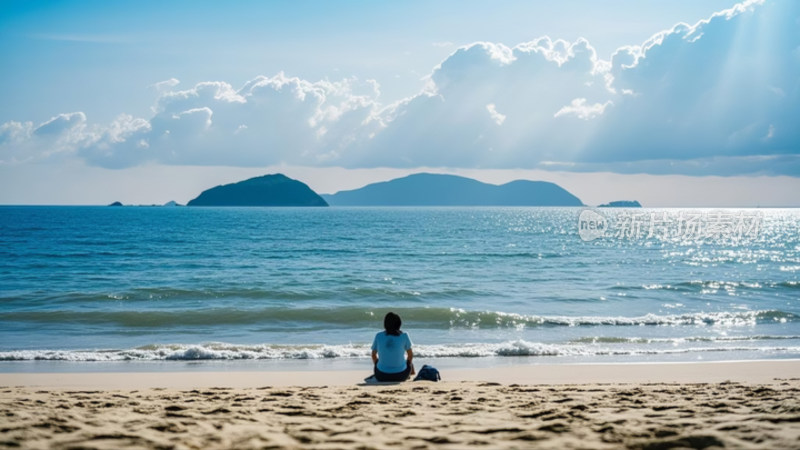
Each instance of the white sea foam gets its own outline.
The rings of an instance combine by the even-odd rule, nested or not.
[[[195,345],[156,345],[124,350],[25,350],[0,352],[0,361],[98,361],[102,362],[121,361],[185,361],[208,360],[292,360],[340,358],[349,359],[369,358],[370,346],[362,345],[305,346],[261,345],[233,345],[218,343],[208,343]],[[423,345],[415,347],[415,356],[422,358],[456,358],[540,356],[660,355],[691,353],[740,351],[800,353],[800,346],[750,346],[741,344],[734,346],[675,346],[691,340],[679,339],[675,340],[621,339],[620,345],[601,340],[599,342],[588,340],[566,344],[549,344],[517,340],[498,343],[470,343],[446,345]],[[647,346],[654,343],[671,344],[666,346]],[[788,337],[776,336],[776,340]],[[762,340],[770,338],[762,335]]]

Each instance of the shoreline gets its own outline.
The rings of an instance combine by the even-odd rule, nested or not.
[[[444,382],[489,382],[507,384],[624,384],[647,383],[718,383],[727,381],[752,384],[773,383],[778,380],[800,377],[800,359],[764,360],[689,362],[667,362],[524,364],[471,368],[448,368],[431,364],[439,368]],[[262,370],[230,370],[214,371],[202,370],[119,372],[20,372],[0,373],[0,386],[58,389],[137,389],[156,388],[179,389],[204,387],[253,388],[265,386],[352,386],[363,383],[363,379],[371,374],[366,364],[364,370]],[[423,365],[417,361],[418,369]]]

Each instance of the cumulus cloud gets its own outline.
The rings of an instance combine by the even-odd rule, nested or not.
[[[31,122],[17,122],[13,121],[0,125],[0,164],[28,162],[64,156],[71,154],[78,148],[88,145],[92,140],[92,133],[88,125],[85,114],[81,112],[60,114],[36,126]]]
[[[544,159],[552,159],[579,148],[584,138],[569,131],[570,124],[563,124],[559,129],[552,116],[575,97],[604,100],[610,95],[604,85],[603,74],[595,70],[597,54],[585,39],[570,43],[545,37],[515,47],[483,42],[460,48],[433,70],[428,91],[384,110],[385,128],[361,148],[355,148],[344,157],[347,165],[412,167],[420,165],[474,167],[529,167]]]
[[[366,155],[359,155],[354,164],[365,159],[376,165],[431,165],[483,167],[547,167],[572,170],[583,167],[654,172],[654,160],[676,173],[734,174],[761,171],[780,173],[797,165],[780,166],[781,158],[761,158],[759,164],[726,163],[725,158],[796,154],[800,148],[800,128],[792,124],[800,114],[799,59],[792,53],[800,44],[800,35],[795,30],[800,14],[800,3],[785,1],[748,1],[693,25],[679,24],[655,35],[640,45],[619,48],[608,61],[599,59],[589,43],[581,39],[571,43],[546,37],[511,48],[482,42],[458,50],[433,71],[431,91],[397,106],[389,126]],[[492,115],[485,112],[488,103],[505,115],[502,128],[496,127]],[[405,149],[390,142],[408,143]]]
[[[17,144],[31,137],[33,128],[33,124],[30,122],[23,123],[14,121],[11,121],[0,125],[0,145],[9,144]]]
[[[154,107],[154,116],[146,120],[125,115],[121,116],[90,144],[79,150],[80,154],[92,163],[107,167],[125,167],[149,161],[171,164],[253,166],[283,163],[318,165],[338,158],[338,153],[374,128],[372,116],[376,110],[379,92],[374,82],[347,79],[336,82],[326,81],[310,82],[281,74],[271,77],[259,76],[238,89],[225,82],[203,82],[184,90],[174,89],[178,82],[159,83],[160,94]]]
[[[726,156],[796,154],[800,143],[800,129],[794,125],[800,111],[800,93],[797,82],[800,71],[800,59],[792,57],[791,51],[800,44],[800,35],[796,31],[800,10],[800,3],[780,0],[770,2],[750,1],[719,13],[693,26],[678,24],[670,30],[655,35],[641,46],[622,49],[612,57],[610,72],[615,90],[625,93],[606,114],[604,125],[595,136],[597,144],[585,157],[591,161],[619,161],[662,158],[687,159]],[[646,153],[631,143],[646,143]],[[770,140],[761,139],[770,134]]]
[[[20,163],[31,159],[35,151],[30,148],[30,142],[33,129],[33,123],[29,122],[22,123],[22,122],[11,121],[0,125],[0,164]]]
[[[161,92],[167,91],[181,83],[178,79],[174,78],[169,79],[155,83],[150,87],[153,87],[156,91]]]
[[[578,99],[573,99],[570,105],[565,106],[558,110],[553,117],[557,117],[573,115],[580,119],[587,120],[591,119],[603,114],[607,106],[608,106],[614,103],[610,100],[604,103],[597,103],[587,106],[585,98],[576,98]]]
[[[506,117],[505,115],[500,113],[496,110],[496,106],[491,103],[486,105],[487,111],[489,112],[490,116],[495,122],[497,125],[501,125],[505,121]]]
[[[126,167],[150,161],[167,164],[256,166],[282,163],[313,166],[386,167],[442,166],[472,168],[546,168],[660,173],[725,174],[758,172],[800,175],[796,158],[800,143],[800,128],[794,123],[800,115],[800,33],[795,32],[800,15],[800,2],[749,0],[692,25],[680,24],[658,33],[641,44],[621,47],[603,60],[585,38],[571,42],[545,37],[511,47],[484,41],[458,48],[430,72],[426,88],[419,94],[390,105],[380,105],[378,82],[354,79],[310,81],[284,75],[260,76],[237,88],[225,82],[205,82],[181,89],[177,78],[153,84],[157,97],[150,118],[138,118],[122,114],[110,124],[90,124],[82,113],[61,114],[41,124],[9,122],[0,126],[0,161],[6,163],[75,153],[92,164],[107,167]]]
[[[33,134],[37,136],[57,136],[83,126],[86,122],[86,117],[84,113],[80,112],[74,112],[76,113],[60,114],[41,124],[33,130]]]

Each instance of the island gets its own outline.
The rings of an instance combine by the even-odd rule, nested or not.
[[[634,200],[631,201],[627,200],[623,200],[619,201],[614,201],[604,204],[599,205],[598,207],[607,208],[641,208],[642,206],[638,201]]]
[[[112,203],[107,206],[114,207],[120,207],[124,205],[121,203],[122,202],[116,201]]]
[[[446,174],[419,173],[384,182],[373,183],[358,189],[339,192],[322,196],[331,206],[583,206],[581,200],[556,184],[542,181],[517,180],[501,185],[488,184],[470,178]]]
[[[186,206],[279,206],[283,207],[298,206],[314,206],[321,207],[328,206],[327,202],[320,196],[305,184],[297,180],[292,179],[282,174],[270,174],[234,183],[218,186],[204,191],[196,198],[188,202]]]

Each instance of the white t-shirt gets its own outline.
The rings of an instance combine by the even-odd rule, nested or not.
[[[378,370],[385,373],[396,373],[403,372],[406,368],[406,362],[405,355],[406,351],[412,348],[412,344],[408,334],[403,332],[398,336],[388,335],[384,330],[375,335],[371,350],[377,350],[379,360],[377,366]]]

